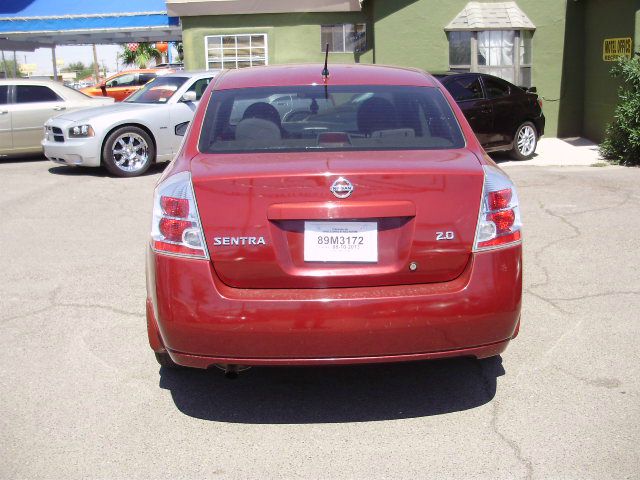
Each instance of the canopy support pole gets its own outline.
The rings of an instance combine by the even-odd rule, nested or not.
[[[53,73],[53,77],[54,81],[58,81],[58,76],[57,65],[56,54],[55,50],[56,46],[54,43],[51,48],[52,55]]]

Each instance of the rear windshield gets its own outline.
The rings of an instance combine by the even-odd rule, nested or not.
[[[455,149],[465,146],[464,138],[451,108],[440,91],[432,87],[383,86],[318,86],[252,88],[214,91],[207,108],[199,143],[199,151],[209,153],[227,153],[323,150]]]

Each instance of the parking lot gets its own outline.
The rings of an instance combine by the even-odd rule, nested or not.
[[[520,335],[501,357],[479,362],[465,359],[405,364],[311,368],[253,368],[232,382],[217,371],[168,371],[158,367],[146,339],[144,257],[150,223],[152,189],[163,169],[156,168],[142,178],[112,178],[102,169],[74,169],[38,159],[0,159],[2,220],[0,231],[0,333],[4,346],[0,353],[0,478],[8,478],[488,478],[640,478],[640,276],[638,269],[640,245],[640,168],[535,165],[508,162],[505,167],[518,186],[525,226],[524,259],[525,291]]]

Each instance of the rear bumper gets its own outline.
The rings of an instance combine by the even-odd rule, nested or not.
[[[542,137],[544,135],[545,125],[546,120],[544,116],[545,115],[541,113],[541,115],[535,119],[534,118],[534,122],[538,135],[538,137]]]
[[[453,281],[439,284],[323,289],[235,289],[220,283],[210,262],[158,255],[149,250],[147,262],[147,318],[150,345],[156,351],[167,351],[177,364],[204,369],[216,363],[231,363],[249,365],[297,365],[370,363],[404,361],[460,356],[487,357],[501,353],[515,334],[520,314],[522,281],[521,274],[521,245],[509,248],[475,254],[461,276]]]

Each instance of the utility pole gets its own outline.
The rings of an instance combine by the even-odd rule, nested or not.
[[[93,44],[93,62],[94,72],[95,82],[98,83],[99,81],[99,67],[98,63],[97,56],[96,44]]]

